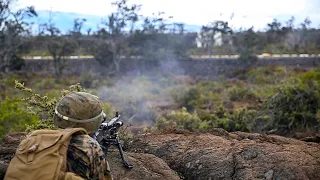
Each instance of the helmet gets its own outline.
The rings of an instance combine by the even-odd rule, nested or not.
[[[56,107],[53,121],[56,126],[60,128],[82,128],[86,129],[88,133],[92,133],[96,132],[104,119],[106,115],[103,111],[98,97],[88,93],[84,92],[73,92],[68,94],[64,97],[58,102]]]

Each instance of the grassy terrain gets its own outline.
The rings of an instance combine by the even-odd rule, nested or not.
[[[26,87],[31,88],[35,92],[53,98],[58,98],[61,90],[67,88],[71,85],[78,83],[87,90],[99,96],[108,106],[109,118],[115,110],[119,110],[127,125],[132,125],[132,131],[164,131],[172,129],[186,129],[192,131],[209,131],[213,128],[219,127],[231,131],[264,132],[273,132],[278,134],[296,137],[306,136],[317,132],[319,126],[320,108],[320,95],[319,91],[320,81],[320,73],[318,69],[311,70],[294,68],[272,67],[256,67],[248,69],[235,71],[232,77],[224,78],[215,81],[207,80],[196,80],[187,76],[175,76],[171,74],[157,75],[150,77],[145,76],[133,77],[124,77],[117,79],[102,77],[96,77],[92,74],[84,74],[79,77],[74,76],[64,77],[58,84],[52,76],[40,76],[36,74],[10,74],[2,75],[0,85],[1,93],[0,122],[4,128],[0,130],[1,136],[10,131],[19,131],[37,122],[41,117],[27,113],[27,109],[22,103],[18,103],[19,99],[26,96],[23,92],[14,88],[14,81],[17,80],[24,83]]]

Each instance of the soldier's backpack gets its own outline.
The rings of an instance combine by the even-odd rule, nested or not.
[[[71,129],[57,130],[37,130],[32,133],[25,139],[21,141],[12,160],[10,162],[4,179],[7,180],[74,180],[72,179],[80,180],[84,179],[76,175],[70,172],[66,172],[66,166],[67,152],[70,140],[73,134],[87,134],[86,130],[81,128],[69,128]]]

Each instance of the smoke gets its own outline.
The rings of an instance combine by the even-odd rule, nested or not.
[[[101,100],[105,101],[111,104],[115,109],[119,110],[123,120],[134,126],[153,126],[163,111],[170,109],[174,106],[174,101],[172,93],[177,93],[176,90],[179,87],[184,86],[183,81],[178,81],[179,77],[185,73],[179,66],[179,64],[176,59],[172,57],[158,62],[156,68],[142,71],[139,69],[133,69],[124,76],[117,80],[113,85],[100,87],[98,90],[98,94]]]

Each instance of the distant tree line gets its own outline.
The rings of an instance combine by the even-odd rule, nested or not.
[[[114,74],[119,71],[121,62],[131,56],[138,56],[154,63],[163,60],[177,59],[181,58],[184,59],[192,55],[237,54],[241,54],[240,59],[246,61],[256,60],[256,55],[266,52],[271,53],[320,53],[320,29],[310,28],[312,22],[307,18],[301,23],[299,27],[294,26],[295,18],[293,17],[283,24],[276,19],[269,23],[265,32],[255,31],[254,27],[247,29],[232,29],[226,21],[215,21],[203,26],[199,33],[187,32],[182,23],[170,23],[166,20],[172,18],[163,12],[156,13],[151,17],[144,17],[139,14],[142,6],[136,4],[128,5],[127,0],[121,0],[111,3],[117,10],[109,15],[106,19],[99,24],[99,28],[96,32],[89,29],[84,30],[83,26],[87,19],[75,19],[73,25],[67,33],[61,33],[60,29],[53,22],[51,14],[48,22],[39,25],[39,33],[33,36],[30,31],[31,25],[27,18],[34,18],[38,15],[33,7],[29,7],[12,12],[12,8],[13,0],[0,1],[0,72],[7,72],[21,68],[23,65],[22,55],[39,54],[49,55],[53,57],[56,80],[60,79],[66,66],[65,56],[85,54],[94,55],[96,60],[102,65],[106,67],[108,74]],[[196,40],[201,43],[201,47],[197,46]],[[218,38],[221,43],[216,44]]]

